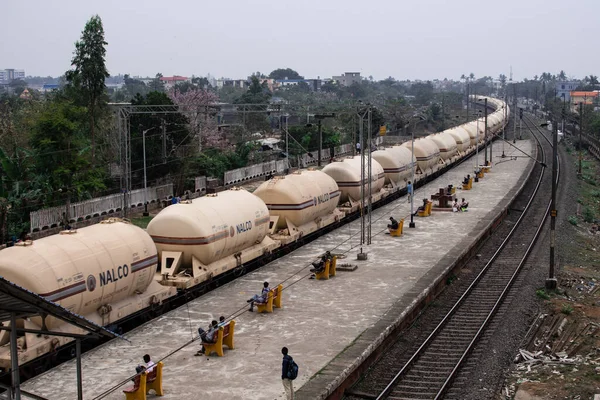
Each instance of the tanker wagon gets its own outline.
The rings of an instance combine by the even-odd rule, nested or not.
[[[156,246],[160,261],[160,283],[165,286],[171,286],[180,289],[188,289],[271,252],[280,245],[267,236],[270,223],[269,211],[263,200],[240,188],[239,187],[170,206],[164,209],[150,221],[147,230]]]
[[[156,248],[150,237],[143,229],[117,219],[109,219],[98,224],[10,247],[0,251],[0,276],[102,326],[113,324],[135,313],[158,304],[176,294],[176,289],[162,286],[154,279],[158,260]],[[19,350],[19,365],[57,349],[73,339],[68,338],[24,333],[18,338]],[[17,320],[18,328],[39,330],[43,327],[54,331],[81,334],[86,332],[57,318],[49,316],[43,319],[39,317]],[[0,368],[10,368],[9,331],[0,331]]]

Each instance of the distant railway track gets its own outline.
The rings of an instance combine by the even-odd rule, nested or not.
[[[455,378],[466,362],[511,288],[532,250],[540,233],[550,209],[549,195],[551,184],[550,168],[544,168],[538,164],[530,179],[537,180],[532,193],[523,193],[522,196],[529,196],[529,200],[515,224],[506,237],[465,291],[442,317],[432,330],[424,334],[425,339],[408,352],[394,345],[385,354],[367,373],[360,383],[360,390],[352,389],[348,391],[347,399],[392,399],[396,400],[439,399],[445,398],[450,388],[454,389]],[[550,141],[536,124],[526,118],[526,124],[530,129],[538,144],[538,162],[549,164],[551,149]]]

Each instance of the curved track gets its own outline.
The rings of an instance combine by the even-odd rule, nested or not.
[[[367,375],[362,383],[370,388],[369,393],[354,393],[351,398],[387,399],[441,399],[452,385],[457,373],[464,364],[474,347],[498,309],[532,250],[549,213],[550,203],[547,196],[551,187],[551,174],[549,168],[536,168],[531,180],[536,179],[535,187],[523,212],[502,243],[464,293],[406,362],[407,356],[399,356],[391,351],[379,361],[387,366],[383,374],[380,368],[378,374]],[[525,124],[536,129],[535,138],[539,146],[538,162],[546,164],[551,157],[551,143],[541,130],[531,121]]]

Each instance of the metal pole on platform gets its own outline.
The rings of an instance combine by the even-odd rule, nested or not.
[[[367,245],[371,245],[371,227],[372,219],[371,221],[372,201],[372,159],[371,155],[372,143],[372,109],[369,105],[368,112],[368,143],[369,147],[367,153],[367,158],[366,162],[368,163],[367,174],[368,178],[367,189],[368,194],[367,205],[368,218],[367,235]]]
[[[77,371],[77,396],[78,400],[83,400],[82,380],[82,376],[81,353],[81,339],[77,338],[76,341],[76,349],[77,367],[76,365]]]
[[[414,197],[415,189],[414,191],[415,179],[415,167],[414,144],[414,128],[411,132],[411,154],[412,176],[411,186],[410,201],[410,215],[411,219],[409,224],[409,228],[415,228],[416,226],[414,222]]]
[[[318,139],[319,143],[318,154],[318,167],[322,167],[322,120],[320,117],[317,121],[318,125]]]
[[[502,158],[505,158],[505,128],[507,123],[506,118],[507,120],[507,98],[506,93],[505,91],[504,98],[503,114],[502,135]]]
[[[513,86],[514,97],[513,102],[514,100],[514,106],[513,110],[514,114],[513,135],[513,143],[516,143],[516,130],[517,116],[517,112],[518,106],[517,95],[516,82]]]
[[[484,160],[486,167],[488,164],[488,126],[487,128],[488,122],[488,117],[487,100],[487,96],[484,100],[484,144],[485,160]]]
[[[10,316],[10,342],[11,364],[11,398],[17,400],[21,400],[20,384],[20,380],[18,360],[17,335],[17,330],[16,315],[13,311]]]
[[[555,289],[557,286],[557,281],[555,277],[555,255],[556,235],[555,231],[557,211],[556,210],[556,197],[558,169],[557,162],[558,162],[557,151],[558,126],[557,125],[558,121],[553,117],[552,130],[552,147],[553,145],[552,154],[552,177],[551,212],[550,253],[549,274],[545,285],[547,289]]]
[[[579,152],[578,175],[582,174],[582,141],[583,119],[583,104],[581,101],[579,104],[579,118],[580,116],[579,125],[579,139],[578,148]]]

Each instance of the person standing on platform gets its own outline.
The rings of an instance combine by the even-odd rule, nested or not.
[[[287,347],[283,347],[281,351],[283,355],[282,368],[282,381],[286,394],[286,398],[289,400],[293,400],[294,398],[293,380],[297,377],[298,368],[292,357],[288,355],[288,351]]]
[[[408,181],[407,185],[408,203],[410,203],[413,192],[413,186],[411,181]]]

